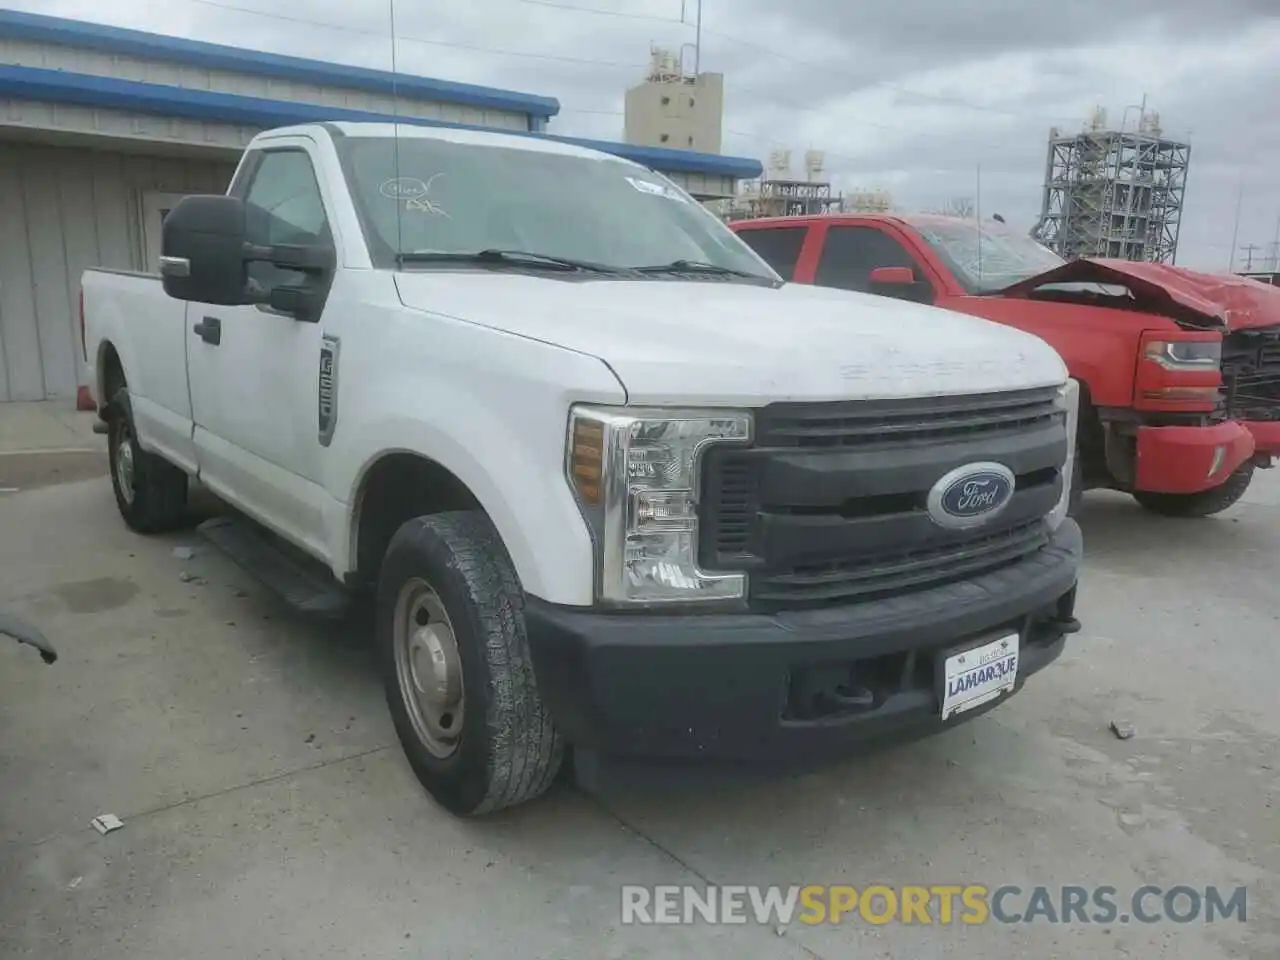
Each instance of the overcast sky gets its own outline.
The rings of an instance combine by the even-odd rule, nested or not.
[[[1241,189],[1237,268],[1244,265],[1251,242],[1255,268],[1271,254],[1280,215],[1280,0],[1087,0],[1050,4],[1044,0],[705,0],[701,68],[726,74],[725,153],[767,160],[773,149],[790,147],[798,170],[806,149],[825,150],[829,174],[840,189],[884,188],[902,209],[928,208],[975,194],[981,166],[981,208],[1022,226],[1034,224],[1040,205],[1048,129],[1078,130],[1097,105],[1133,126],[1144,94],[1169,136],[1188,137],[1193,147],[1178,262],[1218,270],[1227,268]],[[682,0],[394,0],[399,70],[553,96],[563,105],[551,128],[560,133],[620,139],[624,90],[642,78],[651,42],[674,48],[693,41],[696,0],[687,0],[689,23],[681,23]],[[385,69],[391,67],[390,3],[349,0],[117,0],[111,5],[89,0],[7,0],[20,9]]]

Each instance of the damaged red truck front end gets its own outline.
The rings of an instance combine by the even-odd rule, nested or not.
[[[1251,467],[1270,467],[1280,452],[1280,289],[1238,276],[1209,274],[1161,264],[1099,259],[1073,261],[1000,291],[1004,297],[1076,301],[1083,297],[1081,304],[1112,300],[1104,307],[1164,320],[1157,329],[1142,329],[1133,380],[1130,429],[1106,431],[1105,421],[1094,425],[1104,462],[1136,491],[1174,496],[1201,493],[1218,487],[1233,477],[1246,486]],[[1097,284],[1123,293],[1094,295],[1070,289],[1077,284]],[[1107,452],[1106,445],[1126,438],[1133,450]]]
[[[730,226],[786,279],[918,301],[977,316],[1034,334],[1054,346],[1081,387],[1078,489],[1107,488],[1128,492],[1144,507],[1159,514],[1188,517],[1212,515],[1240,500],[1257,468],[1269,468],[1280,453],[1280,288],[1235,275],[1214,275],[1166,265],[1105,259],[1064,260],[1027,235],[999,223],[929,214],[841,214],[742,220]]]

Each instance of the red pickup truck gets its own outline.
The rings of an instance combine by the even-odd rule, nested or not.
[[[1064,260],[1028,236],[996,223],[933,215],[841,214],[745,220],[730,226],[787,280],[922,301],[1033,332],[1055,348],[1081,386],[1078,488],[1110,488],[1130,492],[1144,508],[1169,516],[1207,516],[1229,507],[1245,493],[1255,468],[1269,468],[1280,451],[1280,289],[1234,275],[1211,275],[1164,265],[1114,260]]]

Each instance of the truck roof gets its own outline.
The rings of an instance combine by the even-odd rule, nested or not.
[[[734,221],[734,225],[755,226],[774,226],[804,224],[819,222],[838,222],[854,220],[864,221],[869,220],[921,226],[931,223],[973,222],[971,218],[964,218],[941,214],[910,213],[860,212],[833,212],[827,213],[755,218]]]
[[[402,124],[373,122],[334,121],[318,124],[297,125],[272,129],[259,134],[256,141],[301,134],[313,135],[317,130],[323,130],[331,136],[358,138],[374,138],[427,139],[479,146],[486,146],[617,162],[640,168],[638,163],[616,155],[573,144],[532,135],[519,131],[505,132],[455,126],[426,126],[406,121]]]

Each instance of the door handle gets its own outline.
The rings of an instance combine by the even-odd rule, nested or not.
[[[206,316],[193,326],[193,331],[205,342],[216,346],[220,344],[222,327],[220,318]]]

